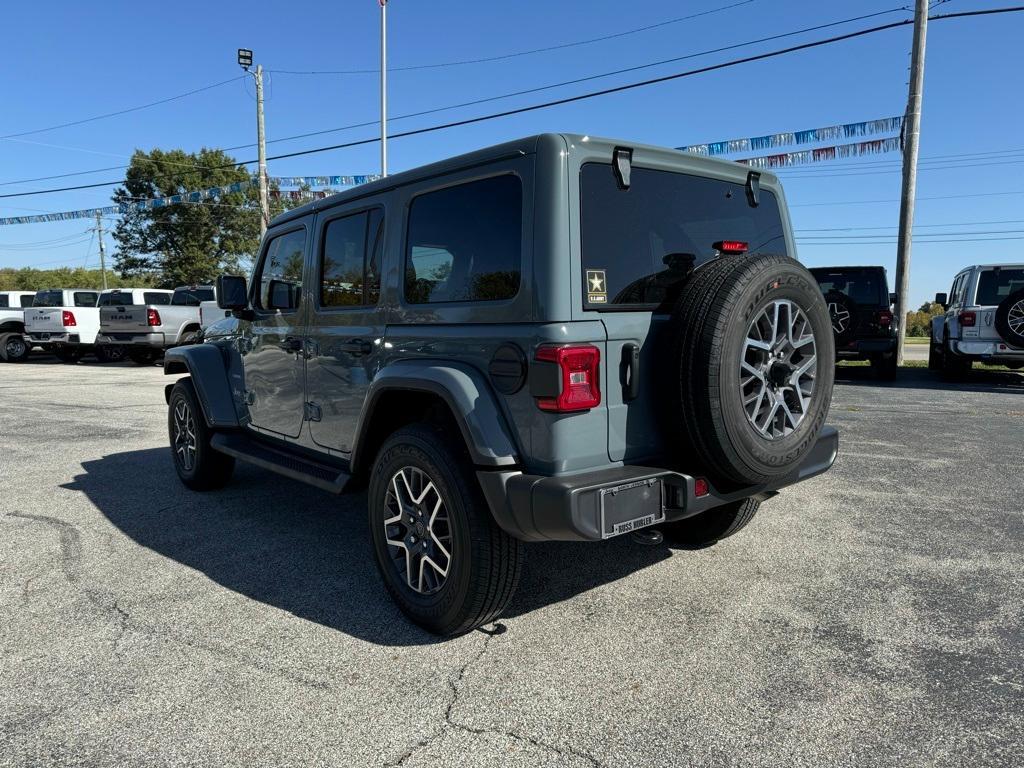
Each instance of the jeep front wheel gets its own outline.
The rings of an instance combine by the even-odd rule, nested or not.
[[[723,486],[760,484],[788,474],[798,467],[816,442],[828,412],[832,393],[835,353],[833,331],[825,301],[814,277],[799,263],[785,256],[721,257],[700,268],[683,290],[672,316],[675,342],[674,360],[678,378],[673,380],[674,411],[680,418],[681,453],[687,467],[698,469]]]
[[[521,544],[497,526],[479,488],[465,449],[448,438],[442,430],[426,425],[413,425],[397,431],[382,446],[372,472],[368,494],[369,525],[376,561],[387,589],[402,611],[417,624],[438,635],[458,635],[496,620],[514,593],[521,569]]]
[[[204,491],[223,487],[231,478],[235,463],[234,458],[213,449],[209,443],[213,433],[206,424],[191,380],[187,377],[178,381],[172,389],[169,400],[168,421],[169,438],[175,469],[182,483],[193,490]]]

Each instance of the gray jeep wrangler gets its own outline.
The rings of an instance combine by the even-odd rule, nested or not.
[[[336,493],[366,485],[372,546],[386,587],[409,618],[438,634],[459,634],[496,619],[513,595],[521,568],[521,542],[600,540],[653,526],[689,546],[704,546],[739,530],[778,489],[828,470],[838,450],[837,432],[824,424],[830,403],[835,355],[829,314],[814,277],[792,257],[794,245],[780,184],[774,176],[734,164],[663,149],[576,135],[545,134],[490,148],[393,176],[287,212],[274,220],[261,245],[251,282],[227,275],[219,280],[218,303],[234,315],[209,327],[204,343],[168,350],[164,372],[187,375],[167,387],[169,435],[177,474],[190,489],[209,490],[226,484],[238,459]]]

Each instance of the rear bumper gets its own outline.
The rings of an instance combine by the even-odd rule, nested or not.
[[[1015,361],[1024,361],[1024,349],[1013,347],[1001,341],[952,341],[953,350],[956,354],[966,357],[985,360],[992,359],[1003,359]]]
[[[161,333],[101,333],[97,338],[97,343],[107,345],[119,345],[144,347],[162,349],[167,346],[165,334]]]
[[[644,466],[626,466],[575,475],[549,477],[510,472],[480,470],[477,474],[485,496],[499,525],[512,536],[525,541],[596,541],[662,522],[682,519],[743,498],[772,496],[780,489],[822,473],[831,467],[838,453],[838,431],[826,425],[805,461],[793,473],[768,483],[726,493],[711,487],[707,495],[698,497],[695,492],[695,476]]]
[[[77,345],[81,343],[80,334],[64,332],[50,332],[30,331],[25,334],[32,344],[52,346]]]
[[[897,344],[896,339],[892,338],[879,338],[875,339],[859,339],[841,347],[837,346],[836,351],[837,356],[841,358],[846,357],[855,357],[878,354],[895,353]]]

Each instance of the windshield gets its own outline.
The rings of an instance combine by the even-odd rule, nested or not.
[[[1024,268],[1000,268],[986,270],[981,273],[979,277],[976,300],[977,306],[992,306],[1000,304],[1007,296],[1016,291],[1024,288]]]
[[[744,185],[706,177],[633,167],[629,190],[620,190],[610,164],[588,163],[581,168],[581,229],[584,276],[584,306],[593,309],[614,309],[669,308],[692,269],[719,255],[715,245],[728,240],[744,242],[750,253],[787,254],[785,232],[774,193],[761,189],[759,207],[749,206]]]
[[[213,288],[193,288],[185,289],[175,289],[171,303],[172,305],[179,306],[198,306],[202,301],[214,301],[215,297]]]
[[[811,272],[817,280],[823,294],[834,292],[841,293],[858,305],[876,307],[889,307],[887,281],[884,271],[880,269],[849,269],[811,268]]]
[[[32,307],[63,307],[63,292],[59,290],[43,290],[37,292],[34,297]]]

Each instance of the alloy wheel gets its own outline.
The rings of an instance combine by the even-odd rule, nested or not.
[[[5,352],[8,359],[13,360],[19,359],[26,354],[26,344],[23,338],[17,335],[12,335],[7,340],[5,346]]]
[[[1024,298],[1010,307],[1007,316],[1007,324],[1012,332],[1024,338]]]
[[[195,465],[197,442],[195,421],[189,404],[184,399],[179,399],[174,408],[174,449],[183,469],[187,472],[192,470]]]
[[[390,480],[385,500],[385,540],[389,548],[392,564],[398,574],[414,592],[423,595],[432,595],[442,588],[450,572],[452,563],[452,533],[449,513],[440,492],[431,478],[421,469],[409,465],[396,472]]]
[[[782,438],[792,433],[811,410],[817,372],[817,355],[816,342],[808,317],[800,307],[790,300],[776,300],[765,306],[749,325],[740,360],[740,394],[748,421],[761,436],[770,440]]]

